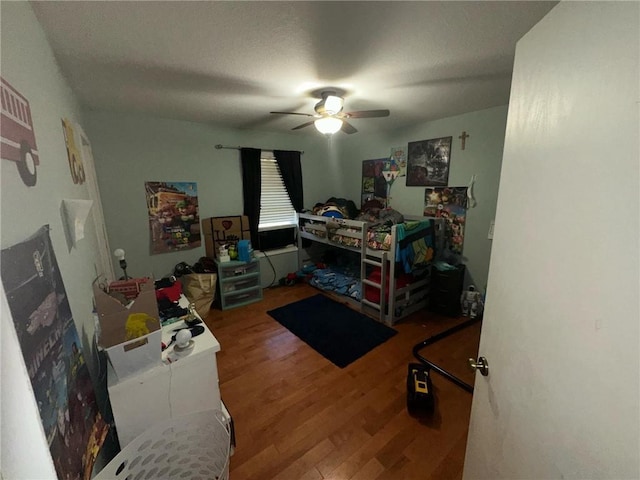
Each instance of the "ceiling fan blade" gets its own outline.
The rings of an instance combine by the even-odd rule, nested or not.
[[[382,117],[386,117],[390,115],[390,111],[385,109],[381,110],[374,110],[358,111],[346,113],[343,115],[347,118],[367,118]]]
[[[314,117],[315,115],[305,113],[293,112],[286,112],[276,111],[272,111],[271,114],[280,114],[299,115],[311,117]]]
[[[316,121],[310,121],[292,128],[292,130],[296,130],[301,129],[313,124]]]
[[[350,124],[344,120],[341,128],[342,132],[346,133],[347,134],[352,134],[357,132],[357,129]]]

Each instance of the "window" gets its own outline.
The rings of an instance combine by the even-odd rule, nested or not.
[[[290,199],[282,178],[280,170],[272,152],[265,152],[263,151],[261,155],[261,183],[260,216],[259,220],[258,231],[264,231],[281,229],[297,225],[297,216]]]

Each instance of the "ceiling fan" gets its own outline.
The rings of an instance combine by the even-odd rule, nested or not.
[[[273,114],[300,115],[317,118],[292,128],[292,130],[298,130],[314,124],[321,133],[328,134],[332,134],[340,130],[348,134],[356,133],[358,130],[345,120],[352,118],[365,118],[386,117],[390,115],[390,110],[370,110],[349,112],[347,113],[342,112],[343,108],[344,99],[337,95],[336,91],[328,90],[321,93],[322,99],[314,107],[316,114],[311,114],[296,112],[283,112],[279,111],[269,112]]]

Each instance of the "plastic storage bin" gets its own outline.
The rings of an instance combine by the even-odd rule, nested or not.
[[[251,303],[262,300],[262,291],[261,282],[260,263],[258,259],[253,259],[249,262],[232,261],[224,263],[217,260],[215,260],[218,269],[219,287],[219,305],[222,310],[239,307]]]

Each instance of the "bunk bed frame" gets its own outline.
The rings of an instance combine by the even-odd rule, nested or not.
[[[431,277],[430,266],[423,277],[403,287],[398,286],[396,276],[396,261],[397,225],[391,227],[391,241],[389,250],[377,250],[368,247],[368,231],[371,226],[368,222],[299,213],[298,246],[298,258],[299,268],[303,268],[310,259],[304,258],[305,251],[302,245],[303,239],[359,253],[361,261],[360,280],[362,287],[362,300],[358,301],[350,297],[336,294],[332,295],[349,304],[353,307],[385,324],[391,326],[412,313],[425,307],[428,300],[430,277]],[[435,219],[435,247],[436,255],[442,243],[443,223],[440,219]],[[380,282],[365,278],[368,265],[380,268]],[[366,286],[379,290],[379,303],[366,299]],[[412,216],[405,216],[405,220],[413,220],[424,221],[428,217]],[[347,246],[344,242],[354,244]]]

